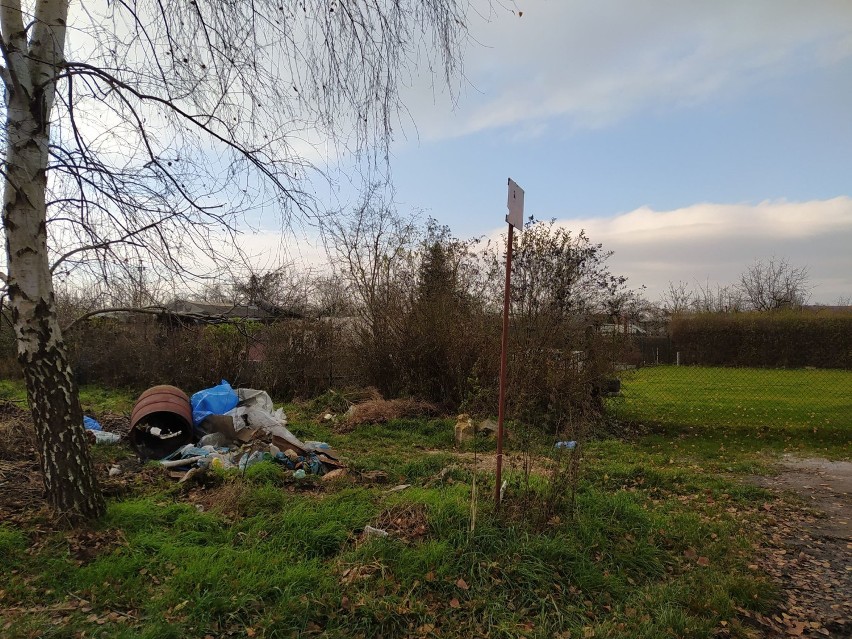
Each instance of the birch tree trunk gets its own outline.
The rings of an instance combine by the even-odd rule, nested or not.
[[[77,391],[57,317],[47,248],[46,207],[49,125],[55,94],[55,79],[62,69],[68,1],[45,0],[37,4],[35,19],[25,31],[19,0],[4,0],[0,13],[3,43],[6,120],[5,124],[6,148],[2,220],[5,232],[8,275],[7,284],[18,348],[18,358],[23,370],[37,438],[40,459],[48,502],[57,514],[72,523],[99,516],[104,511],[104,501],[95,478],[82,421],[82,414]]]

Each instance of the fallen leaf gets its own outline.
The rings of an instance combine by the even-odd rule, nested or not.
[[[468,584],[466,583],[464,579],[461,578],[460,577],[456,583],[457,587],[463,590],[467,591],[469,588]]]
[[[697,563],[699,566],[706,567],[710,565],[710,560],[706,557],[703,556],[698,558]]]
[[[450,607],[456,609],[460,608],[460,603],[458,599],[456,598],[452,598],[449,603]]]
[[[248,637],[253,637],[256,635],[256,631],[251,627],[246,627],[245,630]]]

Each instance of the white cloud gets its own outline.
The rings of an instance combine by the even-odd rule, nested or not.
[[[561,219],[559,224],[576,232],[584,228],[589,237],[615,253],[610,262],[614,272],[627,275],[632,286],[646,285],[648,299],[657,300],[670,281],[733,283],[748,264],[775,256],[787,258],[792,265],[808,267],[815,302],[832,303],[840,297],[852,295],[852,197],[846,197],[802,202],[767,201],[756,204],[723,204],[703,203],[668,211],[658,211],[645,207],[607,218]]]
[[[437,138],[457,136],[487,129],[562,117],[577,127],[601,127],[644,109],[671,109],[759,89],[764,82],[780,76],[852,59],[852,4],[844,0],[810,3],[776,0],[701,3],[651,0],[645,2],[516,0],[514,6],[524,17],[497,8],[487,23],[472,17],[471,30],[475,40],[466,57],[467,88],[462,91],[456,112],[452,116],[446,96],[436,98],[425,78],[404,95],[422,138]]]
[[[813,297],[814,302],[832,303],[842,296],[852,296],[852,197],[844,196],[826,200],[791,202],[782,200],[735,204],[701,203],[673,210],[659,211],[644,207],[608,217],[559,219],[557,223],[575,232],[584,229],[591,240],[615,252],[610,261],[613,272],[627,275],[631,286],[647,285],[647,298],[656,301],[670,281],[683,280],[694,284],[707,282],[725,284],[734,282],[742,271],[755,260],[775,256],[787,258],[794,266],[807,266],[814,286]],[[243,233],[236,242],[253,268],[263,270],[286,264],[317,270],[327,269],[327,260],[318,234],[310,228],[282,232],[267,230]],[[222,252],[227,254],[230,243],[223,239]],[[235,262],[238,273],[246,267]],[[502,229],[491,234],[498,236]]]

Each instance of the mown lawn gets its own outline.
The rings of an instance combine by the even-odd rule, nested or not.
[[[835,456],[849,456],[852,451],[852,371],[834,370],[771,370],[763,369],[659,366],[644,368],[626,373],[623,378],[623,396],[613,401],[611,406],[620,419],[661,426],[669,430],[681,430],[685,427],[702,430],[710,438],[720,434],[750,439],[758,446],[767,445],[789,449],[828,450]]]

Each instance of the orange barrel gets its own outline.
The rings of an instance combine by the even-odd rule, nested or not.
[[[143,392],[136,401],[131,416],[129,439],[131,444],[142,459],[162,459],[184,445],[192,442],[192,413],[189,397],[179,388],[168,385],[159,385],[150,388]]]

